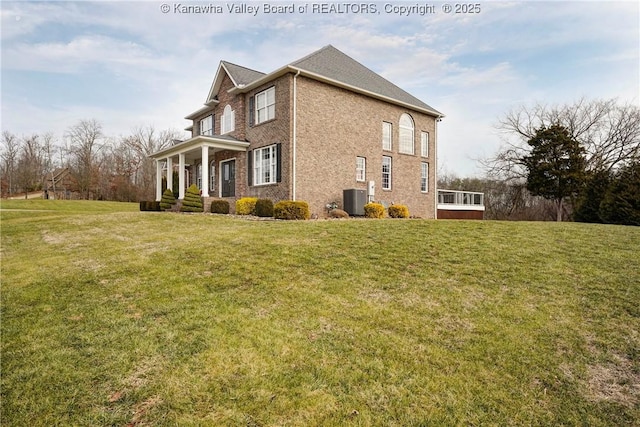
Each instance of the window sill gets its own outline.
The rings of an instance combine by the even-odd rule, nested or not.
[[[259,123],[254,123],[252,127],[253,128],[266,124],[276,121],[276,118],[274,118],[272,119],[266,120]]]

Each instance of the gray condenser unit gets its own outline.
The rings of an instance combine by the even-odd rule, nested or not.
[[[344,189],[343,192],[343,205],[344,209],[349,215],[354,216],[364,216],[364,206],[367,202],[367,197],[366,190],[354,189]]]

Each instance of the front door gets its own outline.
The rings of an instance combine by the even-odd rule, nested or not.
[[[221,162],[221,197],[235,197],[235,160],[231,160],[227,161]]]

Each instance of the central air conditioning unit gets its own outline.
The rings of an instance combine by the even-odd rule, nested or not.
[[[364,216],[364,206],[367,202],[367,195],[366,190],[356,189],[344,189],[343,192],[343,206],[345,211],[351,216]]]

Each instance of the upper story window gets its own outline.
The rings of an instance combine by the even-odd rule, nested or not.
[[[382,125],[382,146],[383,150],[391,151],[392,149],[392,124],[387,122],[383,122]]]
[[[200,120],[199,124],[200,128],[200,135],[203,135],[212,136],[214,131],[213,126],[213,116],[211,115]]]
[[[399,122],[399,152],[407,154],[414,154],[414,123],[412,117],[408,114],[405,113],[401,115]]]
[[[255,95],[255,125],[275,118],[275,87],[272,87]]]
[[[425,132],[421,132],[421,156],[424,157],[428,157],[429,155],[429,133]]]
[[[226,105],[224,109],[223,114],[221,117],[221,134],[225,134],[235,130],[235,112],[232,110],[230,105]]]

